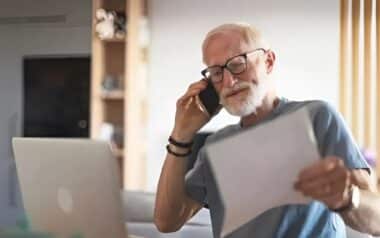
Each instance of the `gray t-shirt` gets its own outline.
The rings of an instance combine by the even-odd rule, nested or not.
[[[300,237],[324,237],[346,237],[344,222],[339,215],[331,211],[323,204],[317,201],[314,201],[306,205],[286,205],[279,207],[270,209],[250,221],[226,237],[231,238],[239,238],[258,237],[262,238],[271,237],[287,237],[291,238]],[[368,169],[369,167],[363,158],[358,147],[355,143],[340,114],[328,104],[322,101],[307,101],[299,102],[291,101],[281,98],[280,102],[272,112],[263,120],[249,128],[256,126],[297,110],[304,107],[308,110],[318,145],[319,152],[322,158],[329,155],[334,155],[343,159],[346,166],[351,169]],[[190,197],[199,202],[209,207],[210,211],[214,237],[220,237],[224,213],[224,207],[204,149],[202,148],[199,153],[193,169],[188,172],[186,176],[186,190]],[[205,144],[217,141],[246,129],[237,124],[228,126],[220,130],[208,137]],[[230,162],[233,163],[233,157]],[[252,155],[254,159],[254,152]]]

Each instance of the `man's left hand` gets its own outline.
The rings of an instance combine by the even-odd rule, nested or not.
[[[297,180],[294,185],[295,189],[303,193],[303,195],[310,197],[313,199],[318,200],[324,203],[331,209],[337,209],[348,205],[350,201],[349,195],[352,183],[351,173],[349,169],[345,167],[343,160],[333,156],[329,156],[310,166],[305,168],[300,172]]]

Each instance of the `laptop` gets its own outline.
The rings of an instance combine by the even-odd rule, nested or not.
[[[81,139],[23,138],[13,138],[13,146],[20,186],[27,218],[32,230],[50,233],[59,238],[102,238],[108,237],[117,238],[127,238],[127,232],[123,216],[120,190],[119,171],[117,167],[117,163],[107,142]]]

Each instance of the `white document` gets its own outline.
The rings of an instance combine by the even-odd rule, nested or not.
[[[268,209],[287,204],[304,204],[311,201],[294,190],[293,185],[301,169],[316,162],[320,158],[317,148],[313,131],[308,112],[303,108],[292,113],[237,134],[220,141],[213,143],[206,147],[212,169],[225,207],[224,220],[222,231],[222,238],[248,222]]]

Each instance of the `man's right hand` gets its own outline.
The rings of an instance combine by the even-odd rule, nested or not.
[[[208,113],[203,111],[197,102],[196,98],[200,92],[206,88],[207,84],[206,80],[201,80],[190,85],[186,93],[182,97],[177,100],[176,107],[175,125],[172,134],[173,138],[179,141],[183,142],[187,142],[191,141],[195,135],[210,119]]]
[[[154,221],[159,231],[164,232],[174,232],[181,228],[203,205],[190,198],[186,192],[185,183],[185,177],[187,169],[187,160],[180,159],[176,159],[174,154],[167,153],[159,181],[157,191],[154,216]],[[190,85],[185,94],[177,100],[176,107],[175,125],[171,135],[173,139],[184,143],[192,141],[195,135],[210,119],[208,113],[203,112],[196,99],[198,95],[207,85],[207,81],[201,80]],[[190,148],[185,148],[172,146],[173,151],[180,154],[186,154],[190,152]]]

